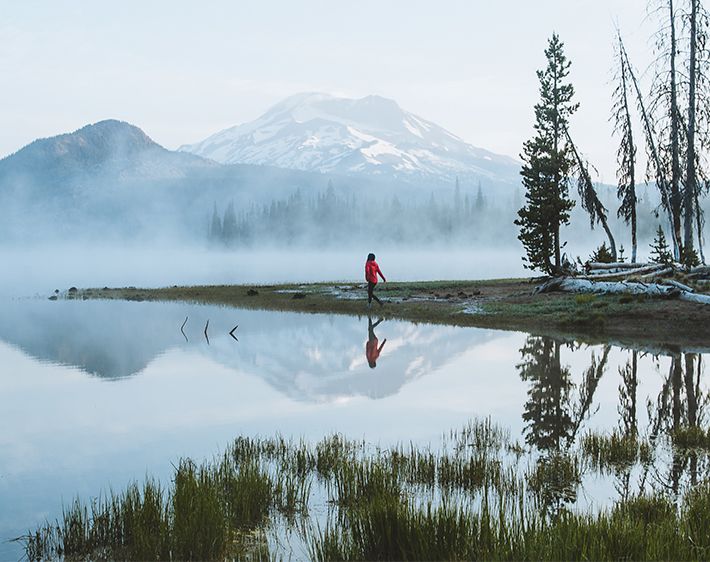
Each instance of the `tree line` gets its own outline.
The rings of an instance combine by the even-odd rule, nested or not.
[[[644,94],[636,71],[625,48],[621,33],[617,29],[614,62],[615,83],[611,103],[611,117],[619,143],[617,153],[617,193],[619,204],[615,214],[629,226],[631,242],[631,261],[636,263],[638,240],[638,182],[642,177],[637,168],[637,151],[640,144],[645,149],[648,163],[643,179],[658,191],[660,205],[654,210],[659,222],[669,234],[673,259],[689,267],[705,261],[703,249],[704,216],[702,199],[707,195],[709,187],[706,156],[710,143],[710,55],[707,42],[710,17],[699,0],[652,0],[648,8],[660,26],[654,37],[656,54],[649,91]],[[592,178],[592,169],[570,134],[570,120],[580,105],[574,101],[574,86],[567,80],[571,63],[565,56],[564,45],[557,34],[553,34],[545,50],[546,67],[538,71],[540,100],[535,106],[534,136],[523,145],[521,176],[525,190],[525,202],[514,222],[519,228],[519,238],[526,252],[524,259],[526,267],[550,274],[564,274],[561,252],[560,228],[569,224],[571,211],[575,204],[568,192],[575,181],[582,209],[587,213],[591,226],[600,225],[606,234],[612,259],[618,258],[615,238],[609,226],[609,211],[601,202]],[[635,122],[640,122],[641,132],[635,130]]]
[[[508,240],[515,237],[510,225],[510,217],[521,203],[521,199],[512,194],[506,202],[492,201],[481,184],[469,191],[464,191],[457,180],[452,190],[433,192],[428,197],[410,198],[396,194],[380,198],[341,192],[330,182],[326,190],[313,194],[298,189],[287,197],[259,205],[254,203],[247,208],[236,208],[233,202],[215,202],[207,226],[207,236],[212,243],[233,246],[272,242],[281,244],[298,243],[323,246],[370,238],[400,244],[421,244],[441,242],[456,242],[469,243],[474,240],[494,240],[498,237]]]

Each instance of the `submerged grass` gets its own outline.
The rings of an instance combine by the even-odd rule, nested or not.
[[[651,454],[649,445],[641,440],[634,434],[623,435],[615,431],[608,435],[602,435],[594,433],[588,433],[581,439],[581,449],[594,468],[604,472],[615,469],[622,469],[631,466],[640,459],[644,462],[649,458]]]
[[[165,488],[152,479],[86,503],[74,500],[56,523],[48,523],[24,537],[26,553],[29,560],[176,560],[269,559],[278,555],[268,535],[288,527],[306,547],[311,560],[454,560],[477,559],[519,560],[600,559],[707,559],[710,554],[710,481],[703,480],[686,494],[667,496],[663,489],[633,496],[597,513],[579,513],[569,509],[577,495],[584,470],[599,471],[626,469],[650,459],[646,443],[636,436],[586,434],[577,449],[523,457],[507,432],[484,419],[447,435],[439,449],[397,446],[385,449],[333,435],[314,444],[277,437],[266,439],[240,437],[220,456],[199,465],[188,459],[179,462],[170,485]],[[320,530],[323,520],[310,514],[318,501],[328,506],[324,530]],[[696,443],[699,438],[686,436],[684,443]]]

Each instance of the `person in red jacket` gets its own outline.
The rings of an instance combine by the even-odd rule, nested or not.
[[[381,306],[383,306],[383,302],[373,293],[374,289],[378,282],[378,273],[384,282],[386,282],[386,280],[375,260],[375,253],[369,253],[365,266],[365,279],[368,285],[367,292],[368,290],[368,308],[370,307],[373,299]]]

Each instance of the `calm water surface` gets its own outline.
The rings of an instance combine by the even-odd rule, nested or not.
[[[656,356],[611,346],[584,346],[518,333],[424,325],[374,318],[253,311],[183,304],[21,299],[0,301],[0,559],[19,559],[20,544],[3,542],[61,514],[61,505],[78,495],[86,499],[110,488],[118,490],[148,474],[168,479],[178,458],[186,455],[198,460],[210,458],[238,435],[282,435],[315,439],[335,432],[381,444],[402,442],[437,443],[444,433],[464,425],[471,418],[488,418],[511,431],[514,439],[538,452],[566,446],[588,431],[621,428],[632,419],[643,435],[657,426],[699,422],[707,394],[702,356],[673,354]],[[584,509],[602,506],[619,495],[611,481],[589,476],[583,483],[578,503]],[[238,341],[228,335],[235,325]],[[208,340],[203,331],[209,319]],[[657,408],[664,400],[672,406]]]

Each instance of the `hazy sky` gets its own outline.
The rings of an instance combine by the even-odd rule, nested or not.
[[[330,0],[281,0],[196,2],[129,0],[118,2],[5,0],[0,28],[0,70],[4,79],[0,94],[0,156],[7,155],[36,138],[70,131],[104,118],[118,118],[140,126],[155,140],[169,148],[197,141],[221,129],[254,119],[282,98],[301,91],[321,91],[355,97],[376,93],[396,100],[404,108],[441,125],[472,144],[517,157],[523,141],[531,134],[532,108],[537,99],[536,70],[544,65],[543,49],[553,29],[560,34],[573,65],[571,75],[581,107],[572,122],[572,132],[605,181],[614,182],[615,143],[610,140],[609,108],[614,23],[620,24],[636,66],[643,71],[652,58],[649,36],[654,26],[646,18],[646,0],[426,0],[360,0],[353,2]]]

